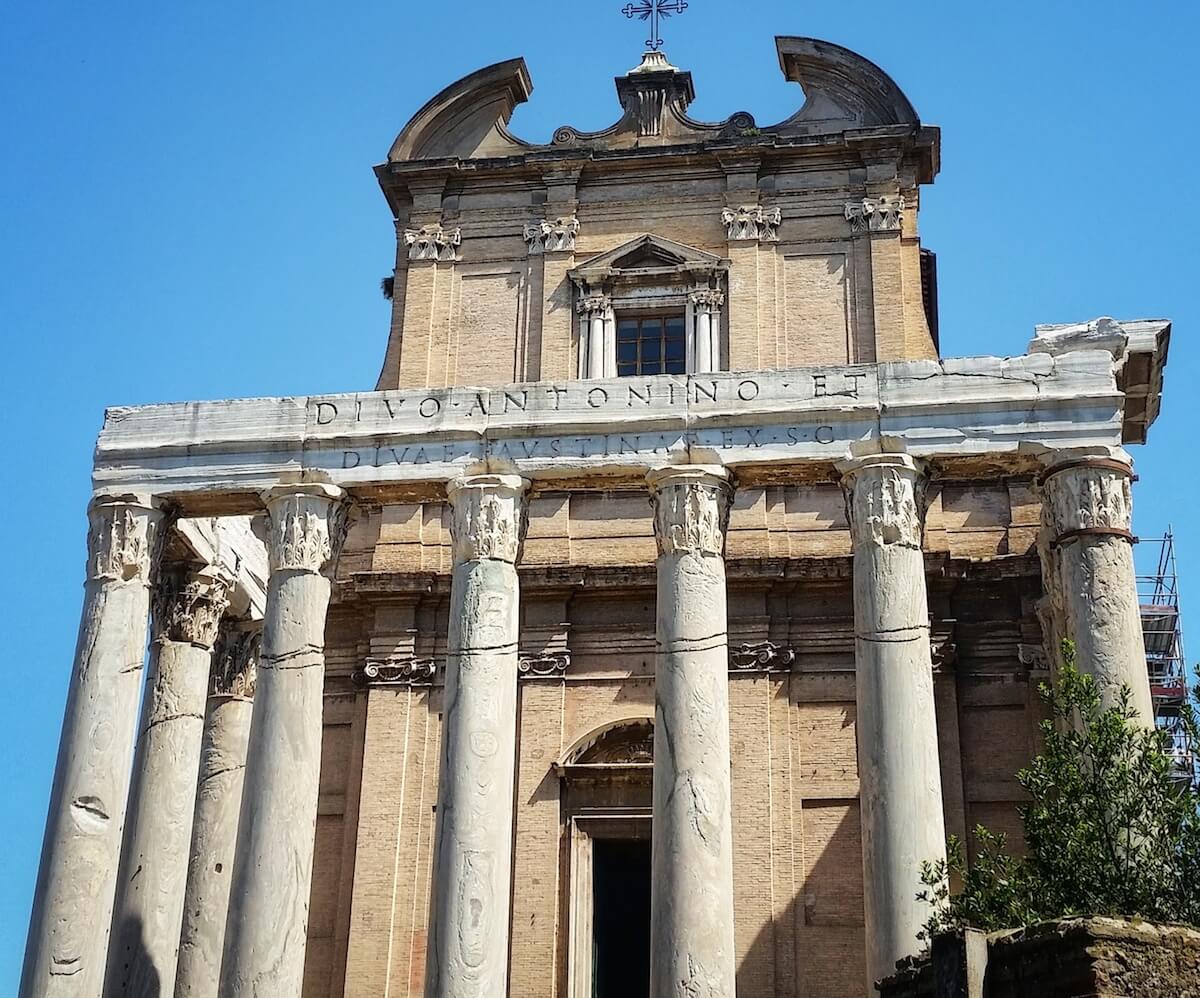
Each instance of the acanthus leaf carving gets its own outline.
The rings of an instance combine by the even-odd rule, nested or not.
[[[156,640],[186,643],[211,649],[217,641],[219,625],[229,602],[233,580],[218,568],[207,566],[198,570],[191,564],[173,564],[162,568],[155,583],[153,606]]]
[[[524,226],[523,235],[529,254],[534,255],[557,252],[570,252],[575,250],[575,238],[580,226],[577,216],[572,215],[551,219],[544,219],[529,223]]]
[[[843,482],[847,499],[847,514],[854,542],[885,546],[896,545],[918,549],[922,546],[922,508],[924,478],[909,458],[896,455],[885,455],[878,459],[869,459],[846,472]]]
[[[728,481],[710,472],[684,468],[665,469],[651,474],[651,499],[654,510],[653,525],[659,554],[686,553],[720,556],[723,552],[732,491]]]
[[[854,233],[900,231],[905,201],[903,195],[884,195],[876,197],[868,197],[845,205],[844,214]]]
[[[781,223],[781,209],[777,207],[764,207],[759,204],[734,208],[725,207],[721,213],[721,219],[726,228],[728,241],[776,241],[778,237],[778,228]]]
[[[262,628],[230,625],[221,628],[213,655],[210,675],[209,696],[233,696],[251,699],[255,696],[257,665],[261,648]]]
[[[425,261],[452,262],[458,259],[457,251],[461,243],[461,228],[456,227],[450,228],[439,224],[423,226],[417,229],[405,229],[403,238],[408,250],[409,261]]]
[[[315,573],[332,572],[349,526],[350,505],[335,488],[318,486],[282,486],[268,493],[267,502],[269,517],[269,551],[271,570],[307,571]]]
[[[724,305],[725,297],[722,291],[715,289],[699,289],[689,293],[689,302],[698,309],[710,312],[717,312]]]
[[[450,527],[455,565],[482,558],[516,563],[524,536],[527,511],[523,496],[529,482],[513,475],[480,475],[457,480],[449,485],[448,494],[451,510]]]
[[[144,504],[115,498],[97,498],[89,507],[88,554],[87,574],[90,579],[149,582],[165,530],[163,511]]]

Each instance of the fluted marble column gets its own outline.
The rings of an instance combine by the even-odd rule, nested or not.
[[[177,971],[174,993],[177,998],[217,998],[252,714],[257,662],[261,643],[261,625],[227,621],[223,624],[213,657],[200,760]]]
[[[873,982],[893,972],[895,961],[920,950],[917,934],[929,915],[928,907],[916,901],[922,861],[945,858],[945,837],[932,671],[928,604],[922,551],[923,515],[921,500],[923,476],[911,457],[897,452],[856,457],[839,465],[846,493],[853,547],[853,576],[856,649],[856,721],[859,768],[868,995],[875,994]]]
[[[444,696],[442,746],[436,819],[433,897],[427,948],[426,998],[506,998],[511,882],[518,652],[519,588],[516,565],[524,532],[526,480],[511,475],[478,475],[457,480],[448,486],[454,559]]]
[[[344,531],[346,508],[341,489],[315,484],[273,488],[264,497],[270,523],[269,551],[271,568],[241,810],[222,968],[221,998],[294,998],[301,993],[317,808],[322,729],[325,623],[332,584],[325,571],[332,572]]]
[[[1046,458],[1047,470],[1041,475],[1042,527],[1040,542],[1044,578],[1051,611],[1051,656],[1058,662],[1058,641],[1065,637],[1075,642],[1079,669],[1095,678],[1106,704],[1113,703],[1122,684],[1131,689],[1131,705],[1148,726],[1153,724],[1153,707],[1146,664],[1132,549],[1132,465],[1126,452],[1112,447],[1061,451]]]
[[[707,998],[734,998],[735,970],[728,685],[727,608],[723,552],[731,489],[723,468],[689,465],[651,472],[648,478],[652,496],[657,547],[657,646],[655,680],[656,719],[654,737],[650,995],[659,996],[703,995]]]
[[[148,629],[149,588],[164,511],[147,496],[96,497],[89,508],[88,561],[81,622],[67,702],[20,987],[21,998],[96,998],[101,992],[117,875]]]
[[[107,998],[160,998],[173,993],[186,879],[186,851],[190,842],[208,679],[219,622],[227,606],[232,581],[219,570],[205,566],[175,563],[161,569],[155,586],[153,604],[154,630],[118,880],[104,993]]]

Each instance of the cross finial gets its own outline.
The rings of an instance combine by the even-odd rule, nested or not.
[[[637,18],[642,21],[650,20],[650,37],[645,41],[648,51],[658,51],[661,47],[660,20],[669,18],[673,14],[683,13],[688,7],[688,0],[638,0],[638,2],[628,2],[621,12],[628,18]]]

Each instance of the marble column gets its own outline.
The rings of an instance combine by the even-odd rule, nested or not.
[[[302,990],[321,754],[325,624],[331,589],[330,578],[345,529],[347,507],[340,488],[314,484],[276,487],[264,495],[269,521],[270,570],[262,647],[257,670],[255,707],[251,726],[222,967],[221,998],[295,998]]]
[[[173,993],[186,881],[186,852],[190,841],[209,672],[219,623],[228,603],[232,581],[218,569],[201,565],[176,563],[162,567],[155,585],[153,601],[154,640],[151,647],[115,903],[104,992],[106,998],[160,998]]]
[[[722,467],[686,466],[656,470],[647,477],[652,496],[657,547],[657,647],[655,677],[656,717],[654,739],[650,994],[656,996],[703,995],[707,998],[732,998],[735,992],[735,970],[728,687],[727,611],[723,547],[732,489]]]
[[[443,727],[436,821],[432,906],[427,947],[426,998],[502,998],[506,995],[511,883],[518,657],[519,588],[516,566],[524,532],[526,480],[511,475],[477,475],[456,480],[448,486],[454,561],[443,708]]]
[[[893,972],[896,960],[922,949],[916,935],[929,916],[928,906],[916,901],[922,861],[944,859],[946,848],[931,660],[929,616],[923,554],[922,473],[909,455],[883,452],[841,462],[853,547],[853,588],[856,648],[856,718],[860,796],[867,973],[867,994],[874,995],[873,982]]]
[[[116,883],[147,637],[150,581],[164,512],[146,496],[95,497],[89,509],[88,560],[80,628],[69,689],[20,988],[20,998],[62,997],[95,998],[101,993]]]
[[[174,996],[178,998],[217,998],[252,714],[257,662],[261,643],[261,624],[227,620],[222,626],[212,663],[198,778]]]
[[[1147,671],[1132,549],[1131,500],[1132,465],[1127,454],[1116,448],[1062,450],[1045,458],[1048,466],[1041,476],[1042,520],[1040,547],[1043,563],[1043,575],[1050,607],[1050,656],[1053,663],[1059,662],[1058,641],[1065,637],[1075,642],[1079,669],[1095,678],[1105,703],[1112,704],[1123,684],[1131,690],[1130,705],[1147,725],[1153,725],[1153,707]]]
[[[609,296],[602,294],[589,294],[581,297],[577,303],[577,310],[580,316],[580,377],[590,379],[616,377],[615,321]]]
[[[717,290],[706,289],[689,293],[689,303],[694,311],[696,324],[694,336],[693,361],[688,373],[703,373],[718,370],[720,361],[719,341],[720,319],[720,309],[724,302],[724,294]]]

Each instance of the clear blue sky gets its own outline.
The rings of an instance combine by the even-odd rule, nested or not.
[[[0,705],[0,765],[5,847],[0,869],[0,995],[18,975],[80,605],[91,451],[105,405],[373,388],[385,344],[388,313],[378,282],[392,267],[394,230],[371,171],[411,113],[444,85],[485,64],[523,54],[536,90],[513,120],[518,135],[546,142],[557,124],[602,128],[617,116],[612,77],[637,64],[645,28],[620,17],[622,2],[308,3],[59,2],[7,4],[0,30],[0,298],[5,554],[0,590],[8,680]],[[1197,59],[1200,8],[1190,0],[882,3],[692,1],[688,12],[666,23],[667,54],[696,79],[695,117],[714,120],[746,108],[765,124],[798,107],[800,92],[777,71],[774,34],[813,35],[859,50],[893,75],[925,120],[943,127],[943,173],[923,197],[922,236],[939,255],[942,343],[945,355],[1022,353],[1035,322],[1080,320],[1098,315],[1171,317],[1175,324],[1162,417],[1137,457],[1136,529],[1148,537],[1175,522],[1200,651],[1200,528],[1190,520],[1196,495],[1198,208]]]

